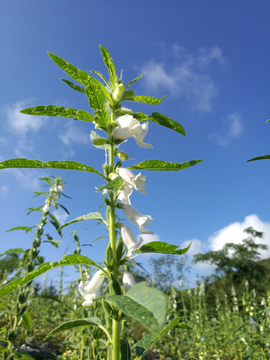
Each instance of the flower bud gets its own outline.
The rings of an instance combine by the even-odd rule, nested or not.
[[[128,154],[122,151],[117,151],[115,155],[120,159],[124,161],[127,161],[129,157]]]
[[[131,273],[130,273],[126,271],[124,271],[123,280],[123,285],[126,292],[130,290],[136,283]]]
[[[118,103],[121,99],[123,93],[125,89],[125,85],[122,83],[117,83],[115,86],[115,88],[113,94],[113,99],[115,103]]]
[[[100,138],[102,137],[94,139],[93,138],[92,142],[94,146],[99,146],[104,145],[108,143],[108,140],[105,138]]]

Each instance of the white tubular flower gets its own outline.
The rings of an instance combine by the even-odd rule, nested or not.
[[[85,301],[83,302],[82,306],[89,306],[94,302],[92,301],[98,297],[97,291],[102,284],[104,279],[104,273],[100,270],[98,270],[94,275],[91,280],[87,281],[81,281],[78,287],[80,293],[83,297]]]
[[[123,280],[123,285],[126,292],[132,288],[136,283],[131,273],[130,273],[126,271],[124,271]]]
[[[140,233],[145,234],[153,234],[153,232],[149,230],[145,229],[143,229],[143,227],[147,227],[150,225],[150,221],[153,220],[151,216],[147,215],[142,215],[135,210],[132,206],[127,204],[122,204],[124,213],[130,221],[131,221],[137,226],[138,226]]]
[[[44,213],[49,212],[49,208],[50,208],[48,204],[45,204],[45,205],[42,210],[43,210]]]
[[[143,141],[148,131],[148,122],[146,123],[140,124],[138,120],[137,120],[131,115],[125,114],[127,115],[121,116],[117,119],[116,120],[118,125],[117,127],[113,129],[112,136],[117,139],[126,139],[130,137],[134,137],[138,146],[145,148],[152,148],[154,147],[150,144],[144,143]]]
[[[140,193],[147,193],[146,189],[145,191],[144,188],[145,184],[146,176],[141,175],[141,173],[137,174],[139,175],[134,175],[132,172],[125,168],[119,168],[118,171],[118,173],[120,176],[125,182],[126,183],[130,185],[138,191],[140,191]]]
[[[139,241],[137,242],[136,242],[131,230],[128,226],[122,223],[119,223],[119,227],[121,230],[121,234],[122,240],[127,248],[128,252],[126,257],[131,258],[134,251],[140,246],[143,241],[143,238],[139,237]]]
[[[124,204],[132,205],[129,198],[133,191],[133,187],[131,185],[127,184],[125,184],[124,187],[124,189],[119,191],[118,194],[118,199]]]

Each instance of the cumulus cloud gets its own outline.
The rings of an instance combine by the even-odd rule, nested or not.
[[[8,186],[6,186],[4,185],[0,187],[0,194],[4,196],[5,195],[7,194],[9,190]]]
[[[61,132],[59,135],[59,137],[65,145],[71,145],[72,143],[87,144],[89,143],[89,134],[86,133],[81,130],[77,127],[71,124],[69,124],[66,128],[65,126],[65,131],[61,131]]]
[[[208,139],[213,139],[217,145],[222,146],[227,146],[230,144],[231,140],[235,139],[239,137],[243,130],[243,127],[241,121],[241,115],[235,112],[227,116],[228,117],[224,119],[224,122],[227,127],[227,129],[222,132],[222,131],[210,134]]]
[[[158,234],[140,234],[139,237],[143,238],[143,241],[142,245],[146,244],[150,242],[157,241],[161,241],[161,240]]]
[[[30,130],[35,131],[39,130],[44,123],[44,119],[39,118],[41,117],[35,116],[22,114],[21,115],[20,110],[29,106],[30,101],[19,101],[12,105],[8,106],[6,106],[5,112],[7,116],[7,121],[9,129],[19,135],[24,137]]]
[[[217,96],[218,90],[214,80],[210,77],[208,69],[210,64],[215,61],[221,64],[224,62],[221,49],[217,47],[212,48],[208,50],[201,48],[199,56],[194,56],[190,54],[182,47],[175,44],[173,47],[174,55],[178,62],[167,70],[165,65],[154,61],[150,61],[143,66],[142,69],[145,73],[143,78],[145,83],[149,90],[166,89],[170,91],[175,96],[179,96],[187,100],[191,104],[192,108],[201,111],[211,111],[213,99]]]
[[[64,224],[66,221],[69,215],[64,211],[59,209],[52,212],[52,214],[56,217],[60,224]]]
[[[36,191],[40,186],[39,180],[40,174],[38,171],[25,169],[24,170],[13,168],[15,169],[5,169],[4,175],[3,176],[9,175],[9,178],[13,177],[17,180],[19,187],[24,188],[22,189]],[[43,174],[44,177],[48,175]]]

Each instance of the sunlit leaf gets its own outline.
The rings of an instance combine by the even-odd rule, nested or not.
[[[136,78],[131,81],[125,88],[127,88],[140,79],[145,73],[143,73],[143,74]]]
[[[4,231],[7,232],[18,230],[22,230],[26,231],[26,233],[30,232],[32,229],[36,227],[36,224],[35,226],[29,227],[25,226],[21,226],[15,227],[9,230]]]
[[[97,190],[98,192],[106,189],[108,190],[112,190],[116,191],[120,189],[120,188],[124,183],[121,177],[119,175],[118,177],[104,185],[103,185]]]
[[[154,97],[144,96],[135,96],[131,99],[129,99],[129,101],[133,101],[137,102],[144,103],[151,105],[157,105],[161,103],[164,99],[167,96],[164,96],[160,99]]]
[[[178,249],[179,247],[178,245],[174,245],[168,244],[164,242],[158,241],[154,241],[146,244],[142,246],[133,253],[154,253],[169,254],[178,255],[185,254],[189,249],[191,245],[191,241],[189,245],[189,246],[183,249]]]
[[[85,92],[84,88],[83,88],[80,86],[76,85],[69,81],[65,79],[61,79],[61,80],[74,90],[81,93],[85,94]]]
[[[59,230],[60,230],[69,225],[74,223],[86,220],[95,220],[104,221],[103,217],[102,216],[99,212],[92,212],[85,215],[80,216],[71,221],[60,226]]]
[[[48,54],[53,61],[64,71],[71,77],[78,82],[83,84],[79,75],[79,69],[73,65],[69,63],[60,57],[49,52],[48,53]]]
[[[100,45],[100,49],[104,62],[104,63],[108,70],[110,78],[110,81],[113,86],[115,85],[117,77],[115,70],[115,66],[113,61],[109,53],[106,49],[106,48]]]
[[[204,159],[200,159],[196,160],[193,160],[188,162],[180,163],[171,162],[167,162],[160,160],[147,160],[137,164],[131,166],[127,169],[136,170],[140,170],[145,169],[143,170],[162,171],[176,171],[185,169],[201,162]]]
[[[164,326],[166,321],[167,299],[166,295],[158,289],[153,287],[148,287],[146,282],[142,282],[132,287],[125,295],[112,295],[106,298],[106,301],[118,307],[122,312],[131,317],[139,321],[143,326],[147,328],[151,331],[156,332],[160,331]]]
[[[263,156],[259,156],[246,161],[247,162],[256,161],[257,160],[270,159],[270,155],[265,155]]]
[[[67,109],[61,106],[49,105],[45,106],[41,105],[21,110],[20,113],[31,115],[48,116],[71,118],[75,120],[80,120],[89,122],[93,122],[95,117],[91,114],[83,110],[76,110],[72,108],[67,108]]]
[[[14,249],[10,249],[5,252],[1,254],[0,255],[1,258],[3,256],[11,253],[24,253],[24,250],[20,248],[16,248]]]
[[[28,330],[31,330],[32,328],[32,318],[29,312],[27,310],[23,315],[23,319],[24,323]]]
[[[75,170],[87,172],[91,172],[99,175],[104,178],[104,176],[95,169],[91,167],[77,162],[71,161],[55,161],[43,162],[38,160],[34,160],[19,158],[14,158],[16,159],[5,160],[7,161],[0,162],[0,169],[13,168],[39,168],[43,169],[52,168],[56,169]]]
[[[98,76],[104,81],[107,86],[109,86],[109,85],[106,79],[103,75],[103,74],[100,73],[100,72],[93,70],[91,70],[91,72]]]

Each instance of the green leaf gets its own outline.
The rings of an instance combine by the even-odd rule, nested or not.
[[[96,132],[92,131],[91,130],[90,137],[90,138],[93,143],[93,140],[96,140],[101,138]],[[92,144],[97,148],[109,150],[110,146],[108,144],[100,145],[96,145]]]
[[[157,332],[164,327],[166,320],[167,299],[164,293],[157,289],[158,288],[148,287],[146,282],[142,282],[134,286],[124,295],[112,295],[106,298],[106,301],[118,307],[122,312],[131,317],[139,321],[142,325],[150,330],[150,331]]]
[[[115,70],[115,66],[113,61],[109,53],[106,49],[106,48],[100,45],[100,49],[102,57],[103,57],[104,63],[108,70],[110,78],[110,81],[113,87],[115,87],[114,86],[116,82],[117,76]]]
[[[158,124],[169,128],[183,135],[186,135],[185,131],[181,124],[164,115],[154,112],[150,115],[152,116],[147,116],[148,120],[152,121]]]
[[[25,226],[21,226],[15,227],[9,230],[4,231],[7,232],[18,230],[22,230],[26,231],[26,233],[30,232],[32,229],[36,227],[36,224],[35,226],[29,227]]]
[[[61,79],[61,80],[74,90],[79,92],[85,94],[85,92],[84,88],[83,88],[80,86],[76,85],[69,81],[65,79]]]
[[[104,81],[107,86],[109,86],[109,85],[106,79],[103,75],[103,74],[100,73],[100,72],[93,70],[91,70],[91,72],[98,76]]]
[[[164,242],[158,241],[153,241],[142,246],[133,253],[159,253],[166,254],[181,255],[186,253],[189,249],[191,245],[191,241],[189,245],[189,246],[183,249],[178,249],[179,247],[178,245],[174,245],[168,244]]]
[[[147,160],[137,164],[131,166],[127,169],[134,170],[140,170],[145,169],[143,170],[162,171],[175,171],[182,170],[195,165],[195,164],[199,163],[205,159],[199,159],[197,160],[193,160],[188,162],[180,163],[171,162],[167,162],[160,160]]]
[[[69,215],[70,214],[68,210],[66,209],[67,208],[60,204],[57,205],[59,206]]]
[[[99,81],[98,81],[92,77],[88,76],[87,81],[85,78],[85,88],[86,94],[88,98],[90,107],[94,109],[101,110],[105,105],[105,97],[104,93],[101,88]]]
[[[166,96],[164,96],[160,99],[154,97],[144,96],[135,96],[131,99],[128,100],[131,101],[137,101],[135,102],[145,103],[151,105],[157,105],[161,103]]]
[[[34,160],[19,158],[14,158],[16,159],[5,160],[7,161],[0,162],[0,169],[13,168],[43,168],[41,169],[50,168],[59,169],[72,170],[76,170],[80,171],[91,172],[99,175],[104,178],[106,178],[104,176],[95,169],[91,167],[77,162],[71,161],[55,161],[43,162],[38,160]]]
[[[120,356],[119,360],[131,360],[131,349],[129,343],[127,339],[123,338],[124,339],[120,339]]]
[[[59,303],[63,306],[68,308],[70,310],[75,313],[75,310],[67,305],[66,303],[62,301],[58,298],[51,295],[39,295],[38,298],[49,300],[51,300]]]
[[[62,243],[62,241],[56,240],[45,240],[41,242],[45,243],[49,243],[56,247],[56,248],[60,247],[58,245],[58,243]]]
[[[89,220],[97,220],[104,221],[103,217],[102,216],[99,212],[92,212],[85,215],[80,216],[71,221],[60,226],[59,230],[60,230],[69,225],[80,221]]]
[[[270,159],[270,155],[266,155],[262,156],[256,157],[246,161],[247,162],[256,161],[257,160]]]
[[[60,332],[71,329],[77,327],[86,327],[95,325],[102,329],[106,334],[111,341],[110,336],[107,330],[102,324],[100,319],[96,317],[92,317],[92,318],[81,319],[73,320],[68,321],[62,324],[53,330],[46,336],[44,340],[45,340],[49,337]]]
[[[104,185],[103,185],[96,191],[98,192],[104,190],[104,189],[118,191],[120,188],[124,183],[124,182],[120,176],[118,176],[118,177]]]
[[[162,337],[168,333],[168,331],[177,325],[180,319],[181,318],[177,317],[171,321],[161,332],[157,335],[150,333],[143,337],[140,341],[136,343],[135,347],[136,357],[140,357],[147,351]],[[180,327],[184,328],[191,329],[188,325],[180,324]]]
[[[14,253],[24,253],[24,250],[20,248],[16,248],[14,249],[10,249],[5,252],[1,254],[0,253],[0,257],[1,257],[7,254]],[[9,231],[11,231],[10,229]]]
[[[31,330],[32,328],[32,319],[30,314],[27,310],[23,315],[23,320],[28,330]]]
[[[140,76],[132,80],[125,88],[127,88],[140,79],[145,73],[142,73]]]
[[[69,63],[60,57],[49,52],[48,53],[48,54],[53,61],[64,71],[71,77],[78,82],[82,84],[84,84],[81,79],[79,75],[79,69],[73,65]]]
[[[69,108],[65,109],[65,108],[61,106],[49,105],[45,106],[41,105],[21,110],[20,113],[31,115],[48,116],[71,118],[75,120],[80,120],[89,122],[93,122],[95,117],[91,114],[83,110],[76,110],[72,108]]]
[[[42,274],[48,271],[57,267],[71,265],[90,265],[98,267],[96,263],[87,257],[80,255],[68,255],[63,257],[61,261],[52,263],[48,262],[41,265],[25,276],[12,282],[0,289],[0,299],[5,296],[14,291],[23,285],[24,285],[33,280]]]

